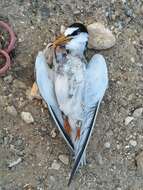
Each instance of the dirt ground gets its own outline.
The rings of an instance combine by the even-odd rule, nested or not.
[[[3,77],[0,78],[0,190],[28,190],[32,189],[43,190],[64,190],[69,189],[78,190],[143,190],[143,175],[137,165],[136,161],[136,157],[143,149],[143,116],[139,112],[143,107],[143,0],[93,0],[42,0],[0,0],[0,20],[5,20],[9,22],[15,31],[17,38],[17,42],[15,50],[12,55],[13,57],[13,64],[10,71]],[[45,47],[51,40],[55,34],[59,33],[61,24],[66,26],[76,21],[78,21],[88,24],[97,21],[104,23],[112,30],[116,37],[116,44],[113,48],[99,52],[105,56],[107,62],[109,73],[109,87],[107,91],[98,116],[96,126],[87,150],[88,164],[77,173],[70,188],[67,187],[68,178],[73,162],[71,153],[67,146],[63,140],[49,114],[48,110],[44,104],[37,100],[31,101],[28,96],[29,91],[34,80],[34,63],[37,52]],[[22,111],[31,113],[34,119],[34,123],[28,125],[22,120],[21,115]],[[20,163],[13,167],[9,168],[9,164],[20,159]],[[61,162],[59,158],[60,154],[66,156],[67,162]],[[89,57],[97,51],[91,50],[87,51]],[[131,122],[127,123],[128,117],[132,118]]]

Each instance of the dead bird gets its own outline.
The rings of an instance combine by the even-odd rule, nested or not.
[[[87,64],[87,62],[84,56],[84,53],[86,49],[89,35],[87,29],[83,24],[79,23],[74,23],[65,30],[64,34],[56,38],[54,42],[50,44],[48,48],[51,47],[52,56],[49,54],[51,63],[47,64],[47,60],[44,52],[39,52],[35,62],[36,80],[40,93],[43,98],[46,102],[53,118],[57,126],[65,140],[73,152],[75,159],[73,167],[68,184],[69,186],[73,178],[73,177],[80,165],[86,164],[86,149],[92,133],[95,123],[100,104],[108,86],[108,73],[106,64],[105,60],[103,56],[99,54],[95,54]],[[52,68],[49,66],[52,62]]]

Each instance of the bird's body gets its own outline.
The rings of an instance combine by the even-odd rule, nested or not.
[[[80,164],[84,164],[86,161],[86,150],[95,122],[99,106],[103,97],[108,84],[108,76],[106,64],[104,57],[98,54],[93,56],[90,62],[87,64],[83,54],[85,46],[87,42],[86,37],[87,34],[82,32],[80,36],[77,41],[76,49],[74,49],[74,45],[76,41],[72,41],[64,47],[58,47],[53,54],[53,65],[52,69],[50,69],[42,52],[38,54],[35,65],[36,75],[36,79],[38,86],[40,92],[42,96],[47,103],[50,111],[57,125],[63,136],[75,155],[75,164],[74,164],[69,183],[70,183],[73,176]],[[68,34],[75,32],[77,27],[72,27],[72,30],[66,31]],[[85,38],[81,38],[84,34]]]

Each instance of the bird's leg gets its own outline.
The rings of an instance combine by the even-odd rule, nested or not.
[[[68,117],[64,115],[63,116],[64,124],[64,128],[66,132],[70,137],[71,135],[72,130],[68,120]]]
[[[82,122],[81,121],[77,121],[76,126],[76,132],[75,141],[80,139],[81,128]]]

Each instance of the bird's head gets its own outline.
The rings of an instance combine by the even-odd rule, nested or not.
[[[87,29],[83,24],[79,23],[75,23],[71,25],[70,25],[61,36],[57,37],[55,41],[53,43],[53,47],[56,48],[58,46],[65,47],[70,53],[75,55],[79,55],[83,54],[86,48],[88,40],[88,33]]]

